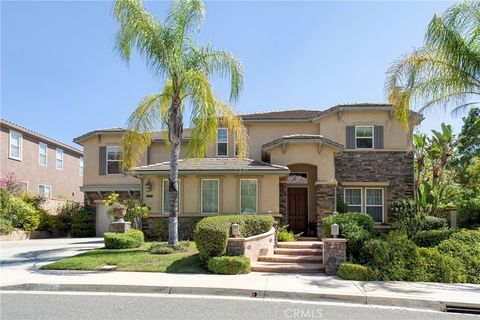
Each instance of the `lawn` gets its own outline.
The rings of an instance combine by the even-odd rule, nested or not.
[[[106,265],[116,265],[116,271],[158,272],[179,273],[208,273],[203,267],[198,256],[198,252],[193,241],[191,243],[190,248],[185,252],[166,254],[153,254],[149,253],[150,243],[146,243],[139,248],[129,249],[96,249],[43,266],[41,269],[52,270],[98,270]]]

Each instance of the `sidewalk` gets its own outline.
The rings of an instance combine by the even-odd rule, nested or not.
[[[444,310],[448,306],[475,308],[480,308],[480,285],[400,282],[370,282],[348,281],[322,274],[283,274],[255,273],[233,276],[202,274],[182,274],[127,272],[52,271],[34,270],[8,270],[2,269],[0,283],[1,290],[77,291],[116,292],[217,295],[226,296],[237,296],[257,298],[339,302],[391,306],[437,310]]]

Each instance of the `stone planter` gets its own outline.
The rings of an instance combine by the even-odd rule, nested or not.
[[[113,208],[114,223],[115,222],[124,222],[124,218],[126,214],[127,210],[128,209],[124,206],[117,206]]]

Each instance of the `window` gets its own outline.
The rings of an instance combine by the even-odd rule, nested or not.
[[[162,211],[164,214],[168,214],[170,212],[169,187],[169,179],[163,179],[162,198]],[[178,185],[180,191],[180,180],[178,180]],[[179,193],[179,205],[180,203],[180,197],[181,195],[179,191]],[[180,207],[179,210],[180,212]]]
[[[345,189],[344,201],[348,204],[348,211],[351,212],[362,212],[362,189],[360,188],[347,188],[349,189]]]
[[[121,147],[119,146],[107,146],[107,162],[106,160],[107,168],[107,175],[117,174],[121,174],[120,165],[120,159]]]
[[[240,179],[240,213],[257,213],[257,179]]]
[[[39,142],[39,164],[45,166],[47,165],[47,152],[48,148],[47,144],[43,143],[44,142]]]
[[[79,160],[80,164],[79,171],[80,176],[83,176],[84,172],[84,161],[83,157],[80,157]]]
[[[219,213],[219,179],[202,179],[201,184],[201,212],[205,214],[212,214]]]
[[[51,186],[43,185],[39,185],[38,188],[38,194],[47,198],[51,198],[52,196],[52,188]]]
[[[356,126],[355,129],[355,136],[356,148],[370,149],[373,148],[374,143],[373,142],[374,136],[373,131],[374,133],[373,126]]]
[[[63,150],[58,148],[56,150],[56,169],[61,170],[63,170]]]
[[[22,160],[22,134],[18,132],[10,130],[9,152],[9,158],[15,159],[16,160]]]
[[[366,207],[365,211],[372,217],[375,222],[383,222],[383,189],[379,188],[366,188]]]
[[[228,129],[226,128],[218,128],[217,131],[217,156],[227,156],[228,154]]]

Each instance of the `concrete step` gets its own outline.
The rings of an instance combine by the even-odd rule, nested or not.
[[[319,255],[319,256],[323,255],[323,249],[317,249],[319,248],[311,249],[305,249],[285,248],[275,248],[274,250],[274,254],[285,255],[297,255],[301,256],[306,255]]]
[[[282,263],[260,262],[256,262],[251,264],[251,271],[256,272],[263,272],[286,273],[317,273],[325,271],[324,265],[317,263]]]
[[[300,237],[296,240],[299,241],[319,241],[319,238],[317,237]]]
[[[319,263],[319,264],[323,263],[323,257],[318,255],[276,255],[278,254],[274,255],[260,256],[258,259],[259,262],[265,262],[286,263]]]
[[[323,243],[319,241],[298,241],[294,242],[278,242],[277,244],[277,248],[283,248],[302,249],[312,249],[319,248],[319,249],[323,248]]]

